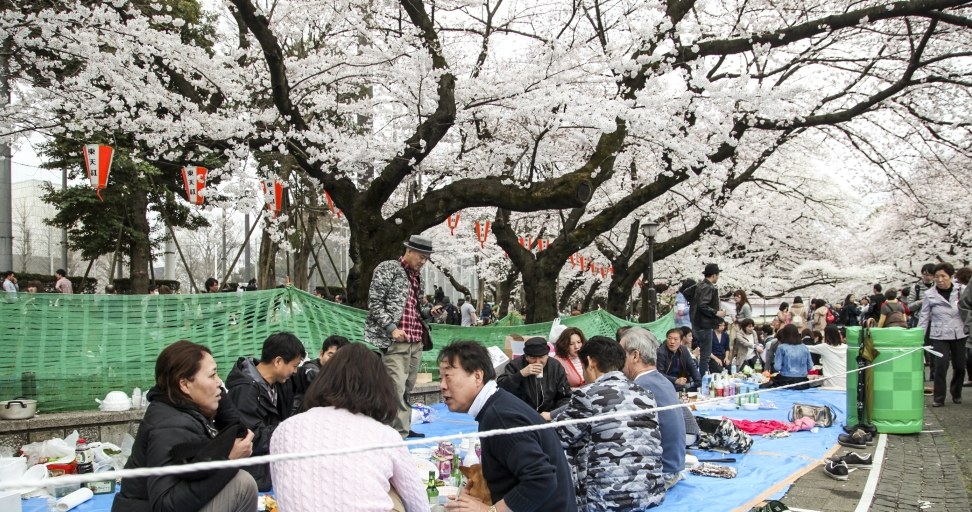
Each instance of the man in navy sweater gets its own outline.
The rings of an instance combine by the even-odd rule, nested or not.
[[[494,505],[488,506],[463,492],[458,499],[446,503],[446,511],[502,512],[513,510],[517,512],[547,511],[552,512],[576,512],[576,503],[570,469],[560,441],[552,429],[527,432],[483,438],[481,442],[483,473]],[[540,415],[526,403],[508,392],[498,388],[495,381],[495,372],[488,351],[476,342],[458,341],[442,349],[439,355],[440,387],[443,400],[451,412],[467,412],[479,422],[479,432],[546,423]]]

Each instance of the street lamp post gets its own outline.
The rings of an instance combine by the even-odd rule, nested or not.
[[[648,241],[648,263],[644,285],[647,289],[647,293],[643,295],[645,303],[642,310],[646,312],[645,316],[648,322],[652,322],[656,320],[656,290],[654,285],[653,270],[653,251],[654,241],[659,225],[650,220],[642,224],[641,229],[643,234]]]

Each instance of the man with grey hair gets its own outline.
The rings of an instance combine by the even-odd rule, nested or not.
[[[656,369],[656,355],[659,344],[654,334],[642,327],[633,327],[624,333],[620,343],[626,354],[624,372],[626,376],[640,386],[653,394],[659,407],[674,405],[679,403],[674,385]],[[685,408],[659,411],[658,416],[662,439],[662,448],[663,476],[666,490],[676,484],[680,478],[680,473],[685,467],[686,444],[690,444],[686,435],[688,422],[695,425],[694,416]],[[693,437],[699,429],[695,426]]]
[[[411,430],[411,407],[409,403],[409,396],[415,384],[422,351],[432,349],[427,328],[422,322],[418,306],[422,290],[420,271],[433,252],[431,239],[413,234],[404,244],[404,254],[401,258],[382,262],[375,268],[368,296],[368,312],[365,322],[364,339],[381,352],[384,365],[395,386],[396,396],[402,400],[392,426],[404,437],[425,437]]]

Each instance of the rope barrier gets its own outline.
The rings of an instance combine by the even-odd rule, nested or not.
[[[537,431],[551,428],[639,416],[652,412],[664,411],[693,406],[690,402],[633,411],[623,411],[586,418],[581,418],[531,425],[464,434],[453,434],[402,441],[392,444],[376,444],[300,453],[271,454],[232,460],[200,462],[180,465],[115,470],[75,475],[67,475],[41,480],[13,480],[0,483],[0,489],[47,487],[88,483],[92,482],[126,478],[175,475],[200,471],[237,468],[266,463],[387,450],[456,440],[475,439]],[[941,358],[941,354],[928,347],[917,347],[888,359],[826,378],[845,376],[888,363],[923,350]],[[787,385],[724,397],[710,398],[707,402],[714,403],[732,400],[761,393],[766,394],[793,387],[806,386],[806,381]]]

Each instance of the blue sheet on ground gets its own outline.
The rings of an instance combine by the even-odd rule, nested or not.
[[[726,416],[734,419],[787,421],[787,417],[793,403],[801,403],[832,406],[838,418],[832,427],[819,429],[816,433],[807,431],[791,433],[790,437],[771,439],[756,435],[751,450],[745,454],[727,454],[697,450],[692,451],[699,459],[734,457],[738,462],[723,464],[736,468],[738,477],[731,480],[690,474],[667,493],[665,500],[658,510],[730,510],[741,507],[813,461],[820,460],[828,450],[835,445],[846,415],[845,391],[817,390],[802,391],[778,391],[763,393],[762,397],[772,401],[777,409],[752,411],[736,410],[699,411],[696,415],[714,417]],[[413,425],[413,430],[430,436],[444,436],[476,432],[478,425],[469,415],[449,412],[442,403],[433,406],[435,419],[430,423]],[[79,512],[110,512],[113,495],[100,495],[72,510]],[[23,512],[46,512],[46,503],[44,499],[34,498],[23,502]],[[791,506],[806,508],[808,504],[786,503]],[[781,489],[772,496],[778,499],[785,489]]]

